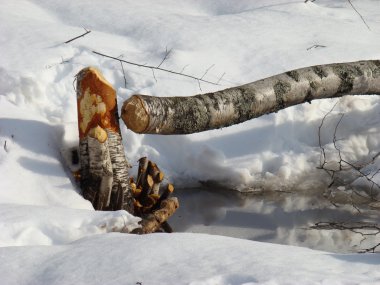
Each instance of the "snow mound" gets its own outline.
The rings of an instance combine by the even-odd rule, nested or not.
[[[320,252],[302,248],[261,243],[217,236],[188,234],[158,234],[143,236],[125,235],[116,233],[85,238],[67,245],[43,247],[0,248],[0,259],[2,263],[0,270],[3,284],[61,284],[142,284],[151,285],[168,284],[217,285],[291,284],[313,284],[375,284],[380,282],[379,261],[375,255],[343,255]]]

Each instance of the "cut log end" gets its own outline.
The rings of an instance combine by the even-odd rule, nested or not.
[[[77,77],[78,122],[80,139],[81,139],[87,136],[89,132],[95,128],[100,127],[103,129],[111,130],[118,133],[119,131],[119,126],[117,114],[116,93],[115,89],[112,86],[103,76],[100,71],[93,67],[83,68],[78,74]]]
[[[137,133],[144,133],[149,125],[149,115],[147,111],[144,106],[143,102],[138,95],[134,95],[128,100],[124,102],[121,112],[121,117],[124,122],[129,129]]]

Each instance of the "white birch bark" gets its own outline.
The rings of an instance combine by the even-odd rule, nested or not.
[[[380,61],[375,60],[341,63],[308,67],[290,71],[240,86],[215,92],[187,97],[157,97],[142,95],[135,95],[123,103],[122,112],[122,118],[128,128],[137,133],[160,134],[188,134],[225,127],[242,122],[298,104],[318,99],[330,98],[351,95],[380,94]]]
[[[112,87],[104,78],[99,71],[94,68],[90,67],[80,71],[77,76],[78,123],[80,143],[80,152],[81,178],[80,182],[84,197],[91,201],[96,210],[116,210],[123,209],[133,214],[133,198],[129,183],[128,167],[130,168],[125,156],[119,127],[116,96],[116,92]]]

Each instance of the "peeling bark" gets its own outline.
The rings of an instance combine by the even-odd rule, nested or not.
[[[133,214],[133,196],[130,188],[128,172],[129,165],[126,159],[122,143],[118,119],[118,115],[116,97],[116,92],[97,69],[90,67],[80,71],[77,76],[78,129],[79,129],[80,149],[81,178],[80,183],[83,195],[86,199],[90,200],[96,210],[116,210],[123,209]]]
[[[347,63],[341,63],[315,66],[298,69],[240,86],[211,93],[186,97],[156,97],[144,95],[135,95],[123,103],[121,116],[128,128],[137,133],[162,134],[188,134],[225,127],[243,122],[269,113],[276,112],[287,107],[318,99],[340,97],[346,95],[380,95],[380,61],[376,60]]]

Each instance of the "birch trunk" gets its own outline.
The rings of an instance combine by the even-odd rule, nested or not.
[[[85,198],[91,201],[96,210],[116,210],[123,209],[133,214],[133,198],[129,183],[128,169],[129,165],[126,159],[122,143],[118,119],[118,115],[116,97],[116,92],[97,69],[90,67],[80,71],[77,76],[77,87],[78,121],[80,144],[80,153],[81,175],[80,185]]]
[[[235,124],[292,106],[317,99],[340,97],[346,95],[380,94],[380,61],[375,60],[314,66],[298,69],[240,86],[211,93],[186,97],[157,97],[142,95],[135,95],[123,103],[122,118],[128,128],[137,133],[162,134],[188,134],[225,127]]]

